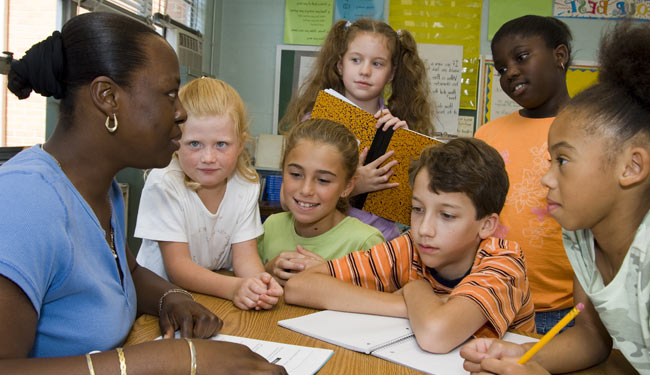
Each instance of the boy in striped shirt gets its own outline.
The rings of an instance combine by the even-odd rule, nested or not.
[[[309,269],[290,279],[285,288],[285,302],[319,308],[408,318],[421,349],[436,353],[447,353],[471,337],[502,337],[508,329],[535,332],[534,313],[522,250],[515,242],[503,240],[492,236],[498,229],[498,216],[504,204],[509,184],[503,160],[495,149],[478,139],[458,138],[447,143],[425,149],[411,169],[410,182],[413,189],[411,221],[411,230],[391,241],[378,245],[366,251],[359,251]]]

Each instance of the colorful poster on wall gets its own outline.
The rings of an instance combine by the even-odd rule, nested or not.
[[[511,113],[522,108],[502,90],[499,80],[500,76],[494,67],[494,62],[487,59],[483,66],[482,72],[481,93],[481,114],[479,117],[480,124],[483,125],[491,120]],[[567,73],[567,88],[571,97],[597,82],[598,70],[594,63],[585,62],[569,66]]]
[[[333,0],[286,0],[285,10],[284,31],[284,44],[320,45],[324,39],[332,24],[333,14]]]
[[[384,14],[384,0],[335,0],[334,17],[335,21],[342,19],[348,20],[352,22],[359,18],[368,17],[377,20],[383,20]]]
[[[418,52],[425,64],[429,81],[430,91],[430,96],[435,104],[435,111],[434,126],[436,132],[454,135],[458,134],[458,124],[460,96],[462,75],[463,47],[458,45],[422,44],[418,44]]]
[[[555,0],[553,3],[553,15],[557,17],[576,18],[587,18],[606,19],[627,17],[633,19],[650,21],[650,0]]]
[[[491,40],[498,29],[507,21],[526,15],[530,15],[551,16],[553,4],[551,1],[533,1],[511,0],[489,0],[488,21],[488,40]]]
[[[463,49],[462,79],[461,86],[460,108],[475,110],[477,106],[478,78],[479,64],[482,0],[431,1],[427,0],[390,0],[389,11],[389,24],[395,29],[405,29],[412,33],[417,43],[461,45]]]

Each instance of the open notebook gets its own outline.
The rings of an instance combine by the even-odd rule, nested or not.
[[[319,371],[332,355],[333,350],[295,345],[294,345],[229,335],[219,334],[211,338],[212,340],[230,342],[244,345],[270,362],[283,366],[289,375],[312,375]],[[180,338],[179,332],[176,332],[176,338]],[[159,337],[156,340],[163,338]]]
[[[281,326],[312,337],[352,350],[365,353],[427,373],[445,375],[466,374],[462,366],[463,360],[460,356],[460,346],[448,354],[435,354],[423,351],[417,343],[407,319],[372,315],[326,310],[291,319],[282,320],[277,323]],[[536,341],[536,339],[512,333],[506,333],[503,340],[519,343]]]
[[[407,129],[390,130],[385,131],[374,128],[377,121],[374,115],[361,109],[335,90],[328,89],[319,91],[311,114],[311,118],[326,119],[343,124],[353,133],[359,142],[359,151],[367,147],[369,151],[365,163],[370,163],[392,149],[395,153],[390,160],[397,160],[398,164],[392,169],[394,173],[388,181],[400,183],[397,187],[359,195],[350,202],[353,206],[387,219],[410,225],[411,199],[412,192],[408,183],[408,172],[412,160],[418,159],[423,148],[440,143],[444,141]]]

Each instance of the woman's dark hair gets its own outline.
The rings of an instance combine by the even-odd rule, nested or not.
[[[607,151],[611,156],[618,151],[618,147],[638,134],[646,135],[641,141],[646,143],[650,136],[650,24],[626,21],[617,24],[613,30],[602,37],[599,52],[599,69],[598,82],[575,96],[567,105],[566,110],[579,110],[593,121],[587,121],[585,130],[589,133],[600,130],[614,138],[614,144]]]
[[[549,48],[553,49],[561,45],[566,45],[568,52],[568,60],[564,70],[566,70],[572,61],[572,48],[571,44],[572,38],[572,33],[566,24],[560,20],[552,17],[546,17],[534,15],[526,15],[507,22],[501,26],[492,39],[491,46],[492,51],[494,51],[495,46],[499,41],[505,37],[514,35],[525,37],[537,36],[541,37]]]
[[[143,41],[148,35],[160,37],[154,30],[146,25],[125,16],[113,13],[93,12],[73,17],[64,25],[61,32],[56,31],[49,37],[31,47],[22,59],[12,62],[8,80],[8,88],[21,99],[27,98],[32,90],[44,96],[51,96],[61,100],[60,109],[60,118],[70,120],[73,111],[76,94],[80,87],[89,83],[98,76],[107,76],[121,86],[128,87],[134,73],[138,71],[147,64],[147,56]]]

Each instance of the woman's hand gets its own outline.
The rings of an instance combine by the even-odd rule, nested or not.
[[[369,192],[377,191],[395,187],[399,185],[399,183],[392,183],[388,182],[390,178],[394,173],[392,169],[397,164],[397,160],[392,160],[381,167],[381,165],[385,162],[394,154],[394,151],[389,151],[380,157],[366,165],[364,163],[368,153],[368,149],[366,147],[359,156],[359,162],[356,173],[358,177],[357,182],[352,193],[353,196]]]
[[[402,128],[408,129],[408,126],[406,122],[392,115],[389,109],[385,108],[380,110],[374,115],[378,120],[376,124],[376,129],[381,127],[383,131],[385,131],[392,127],[394,131],[395,130]]]
[[[202,305],[196,302],[187,295],[180,293],[169,293],[163,299],[160,311],[159,322],[160,329],[163,334],[163,338],[173,338],[175,330],[180,329],[180,333],[181,337],[187,337],[208,338],[217,334],[221,329],[223,325],[222,320]]]
[[[287,373],[283,367],[269,363],[266,359],[252,351],[246,346],[227,342],[207,340],[193,340],[196,352],[197,375],[208,374],[240,375],[286,375]]]

